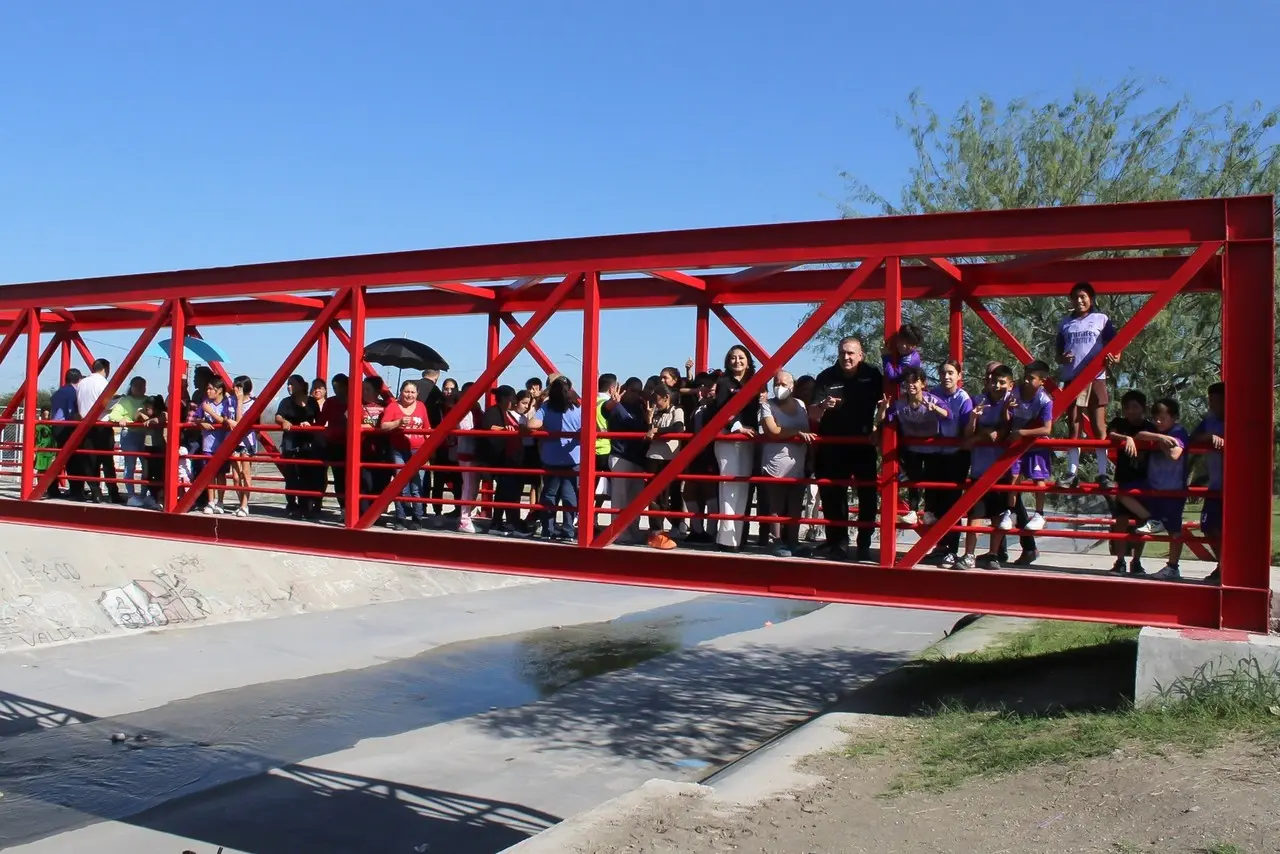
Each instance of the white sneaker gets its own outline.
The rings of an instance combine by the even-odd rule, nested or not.
[[[1165,533],[1166,529],[1162,522],[1153,518],[1135,529],[1135,533],[1142,535],[1159,535]]]
[[[1010,511],[1006,510],[1000,517],[997,526],[1000,531],[1008,531],[1013,529],[1015,525],[1014,514]]]
[[[206,505],[202,511],[204,515],[214,515],[216,511],[213,505]]]
[[[937,522],[937,518],[935,514],[926,511],[922,517],[922,521],[925,526],[934,526]]]
[[[248,508],[239,508],[235,510],[234,515],[241,518],[248,517],[250,514]]]
[[[1042,514],[1034,511],[1029,517],[1025,530],[1033,532],[1043,530],[1046,525],[1046,521]]]
[[[222,505],[209,505],[212,509],[212,513],[219,515],[224,515],[226,511]]]
[[[477,533],[473,523],[469,521],[459,523],[457,530],[462,533],[472,534]]]
[[[901,518],[901,522],[905,525],[911,527],[917,525],[919,520],[916,511],[912,510],[908,510]]]
[[[128,507],[139,508],[144,506],[144,503],[143,499],[136,495],[131,495],[126,502]]]

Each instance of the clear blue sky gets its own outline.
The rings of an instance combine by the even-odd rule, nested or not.
[[[1080,84],[1108,86],[1130,71],[1170,81],[1161,98],[1190,94],[1201,104],[1280,100],[1272,50],[1280,6],[1259,0],[1227,4],[1080,2],[1064,6],[1008,2],[887,4],[686,0],[644,2],[254,2],[184,3],[43,1],[5,4],[0,22],[0,283],[491,242],[833,217],[843,192],[837,171],[852,170],[886,193],[895,193],[909,163],[909,149],[892,116],[916,87],[945,115],[974,95],[1055,97]],[[692,312],[613,313],[605,320],[601,368],[644,376],[693,354]],[[464,379],[483,368],[483,319],[371,324],[370,335],[409,333],[437,345]],[[290,346],[287,334],[242,327],[209,333],[232,355],[232,371],[267,377]],[[770,348],[794,330],[803,307],[740,310],[739,317]],[[554,319],[537,340],[567,370],[581,347],[578,315]],[[127,338],[99,334],[94,349],[118,361]],[[17,353],[0,368],[0,389],[16,385]],[[732,341],[713,320],[713,362]],[[821,354],[807,352],[793,364],[802,371],[819,366]],[[538,373],[524,356],[506,379]],[[141,372],[157,379],[164,369],[153,360]]]

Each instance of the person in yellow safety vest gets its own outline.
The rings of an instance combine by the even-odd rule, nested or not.
[[[598,437],[595,444],[596,468],[597,476],[595,490],[595,504],[599,508],[610,495],[609,479],[601,476],[609,471],[609,460],[612,448],[611,439]],[[598,392],[595,407],[596,424],[598,433],[607,432],[607,421],[604,409],[605,404],[618,398],[620,390],[616,374],[606,373],[598,377]]]

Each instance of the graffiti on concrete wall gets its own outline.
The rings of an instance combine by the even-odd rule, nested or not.
[[[99,607],[116,626],[127,629],[153,628],[204,620],[211,612],[209,603],[201,593],[189,585],[184,577],[176,573],[171,560],[170,570],[156,569],[152,571],[153,579],[135,579],[124,585],[104,591],[98,601]]]

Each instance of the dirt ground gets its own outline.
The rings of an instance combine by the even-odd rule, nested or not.
[[[825,779],[818,785],[747,807],[729,805],[698,796],[671,796],[623,823],[600,829],[581,851],[596,854],[639,854],[743,852],[747,854],[858,854],[876,852],[947,854],[994,854],[1145,853],[1266,854],[1280,851],[1280,753],[1265,754],[1253,745],[1233,744],[1202,755],[1137,756],[1122,754],[1065,767],[1038,768],[1000,779],[974,781],[942,794],[914,793],[886,798],[884,794],[898,774],[895,760],[886,756],[848,757],[831,754],[807,759],[801,769]]]

